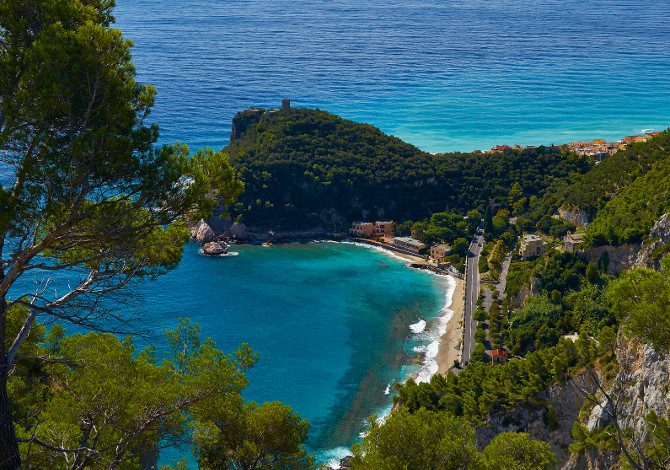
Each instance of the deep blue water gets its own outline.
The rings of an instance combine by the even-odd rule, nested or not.
[[[230,353],[245,341],[260,355],[260,361],[248,372],[249,385],[244,394],[248,399],[259,401],[279,400],[290,405],[311,423],[311,431],[308,446],[325,461],[352,443],[364,429],[364,421],[373,413],[381,413],[391,402],[385,392],[388,385],[405,379],[411,372],[421,372],[413,350],[434,340],[447,289],[445,279],[425,272],[407,268],[405,263],[386,254],[351,244],[317,243],[304,245],[294,244],[268,248],[258,246],[234,247],[239,256],[214,258],[199,255],[196,244],[187,245],[180,268],[154,282],[147,282],[137,289],[142,298],[129,311],[142,318],[136,329],[150,331],[141,341],[162,344],[164,329],[174,327],[180,317],[188,317],[202,325],[203,335],[212,337],[220,348]],[[428,320],[428,326],[423,334],[415,334],[408,327],[420,319]],[[180,456],[178,452],[167,452],[168,459]]]
[[[180,140],[192,146],[222,147],[227,143],[231,118],[238,111],[251,106],[277,107],[282,97],[291,97],[295,105],[322,108],[357,121],[368,122],[428,151],[471,150],[499,144],[548,144],[600,137],[614,139],[646,129],[666,129],[670,121],[670,0],[474,0],[436,1],[400,0],[393,2],[373,0],[117,0],[117,24],[135,43],[134,56],[140,79],[158,86],[159,95],[154,118],[162,126],[164,142]]]

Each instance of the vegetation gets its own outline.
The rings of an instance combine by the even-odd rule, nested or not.
[[[539,470],[550,468],[557,461],[547,444],[533,440],[525,433],[503,433],[495,437],[489,445],[480,453],[474,444],[475,438],[474,430],[471,424],[461,418],[455,418],[444,412],[433,412],[422,409],[413,414],[404,409],[393,412],[384,425],[372,424],[370,433],[363,443],[354,449],[353,469],[360,469],[462,469],[501,470],[505,469],[528,470],[534,469]]]
[[[282,465],[311,466],[302,445],[307,436],[307,423],[279,403],[244,403],[240,393],[247,383],[244,372],[256,361],[255,354],[244,344],[232,356],[220,352],[211,340],[201,340],[199,327],[183,320],[177,329],[167,333],[169,351],[162,359],[152,347],[137,351],[131,337],[120,340],[114,335],[91,332],[67,336],[58,324],[47,331],[41,324],[35,327],[21,349],[21,355],[9,380],[9,393],[14,406],[14,420],[19,438],[22,465],[26,468],[137,468],[156,459],[159,449],[178,444],[193,445],[201,468],[224,468],[232,465],[242,469],[276,468]],[[17,330],[26,314],[22,307],[14,307],[10,317],[12,330]],[[197,437],[192,441],[190,437],[192,431]]]
[[[606,291],[606,298],[613,311],[625,327],[626,331],[645,342],[652,343],[657,350],[670,351],[670,255],[663,259],[661,272],[645,268],[639,268],[626,272],[618,279],[612,282]]]
[[[69,322],[78,331],[102,329],[117,331],[126,319],[116,302],[128,296],[121,289],[137,278],[154,278],[176,267],[188,238],[185,219],[205,217],[219,204],[231,205],[243,188],[225,154],[203,149],[189,155],[189,149],[180,145],[157,147],[158,127],[145,123],[154,101],[155,89],[136,83],[129,42],[111,26],[113,1],[75,0],[11,0],[0,2],[0,166],[4,176],[0,193],[0,468],[138,468],[156,459],[158,448],[186,439],[189,426],[198,428],[197,450],[204,464],[211,461],[251,469],[306,462],[303,447],[307,425],[287,408],[274,404],[243,404],[239,392],[246,383],[244,372],[254,361],[246,346],[231,356],[219,352],[211,341],[199,341],[198,330],[185,324],[169,336],[173,354],[161,361],[153,348],[136,350],[131,339],[92,332],[66,336],[58,325],[47,331],[39,323]],[[200,430],[231,429],[222,419],[233,414],[238,418],[235,436],[208,435]],[[54,289],[51,280],[57,276],[68,281]]]
[[[424,220],[436,212],[447,211],[464,213],[473,209],[484,209],[491,200],[506,201],[514,182],[523,181],[523,193],[526,197],[541,196],[557,180],[564,181],[571,173],[587,171],[591,164],[584,158],[541,153],[534,155],[515,153],[510,155],[452,154],[430,155],[393,137],[387,136],[373,126],[351,122],[319,110],[292,109],[274,112],[251,110],[238,114],[233,123],[233,138],[227,148],[233,164],[238,168],[246,185],[246,190],[233,210],[234,214],[254,226],[294,229],[318,226],[342,230],[353,220],[381,219],[410,220]]]
[[[648,235],[654,224],[661,216],[670,210],[670,144],[665,149],[665,157],[661,158],[643,175],[636,179],[604,205],[586,231],[587,239],[592,246],[609,245],[617,246],[626,243],[640,243]]]

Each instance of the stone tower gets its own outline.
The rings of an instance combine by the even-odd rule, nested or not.
[[[287,110],[290,108],[291,104],[290,99],[288,98],[283,98],[282,101],[282,110]]]

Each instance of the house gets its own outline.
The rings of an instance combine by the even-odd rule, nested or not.
[[[582,234],[568,232],[563,240],[564,251],[567,252],[574,253],[578,248],[584,241]]]
[[[502,349],[498,348],[491,351],[491,358],[493,363],[500,364],[504,364],[508,362],[508,353]]]
[[[392,237],[394,233],[394,225],[393,221],[378,221],[374,222],[353,222],[349,231],[350,235],[362,238],[373,238]]]
[[[378,221],[374,223],[374,237],[392,237],[394,234],[394,221]]]
[[[451,247],[447,244],[439,244],[431,247],[430,254],[431,258],[436,261],[440,261],[451,251]]]
[[[364,238],[368,238],[373,236],[375,230],[374,223],[370,222],[353,222],[350,229],[349,233],[356,237]]]
[[[419,254],[426,250],[427,245],[416,239],[409,237],[394,237],[392,240],[392,245],[415,254]]]
[[[524,259],[528,259],[537,257],[541,256],[545,254],[547,250],[547,243],[538,236],[534,234],[525,234],[522,239],[519,254]]]

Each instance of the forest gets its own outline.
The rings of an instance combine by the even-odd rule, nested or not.
[[[398,222],[427,220],[433,213],[447,211],[464,213],[474,209],[484,211],[489,202],[505,199],[514,183],[522,180],[527,197],[541,197],[556,180],[562,181],[574,173],[585,173],[593,165],[586,158],[552,153],[525,154],[518,152],[509,155],[495,154],[458,153],[431,155],[382,132],[368,124],[359,124],[319,110],[293,108],[286,110],[249,110],[238,114],[233,121],[233,138],[226,150],[245,183],[245,191],[231,210],[233,215],[253,227],[292,229],[324,227],[334,231],[346,229],[352,220],[392,219]]]

